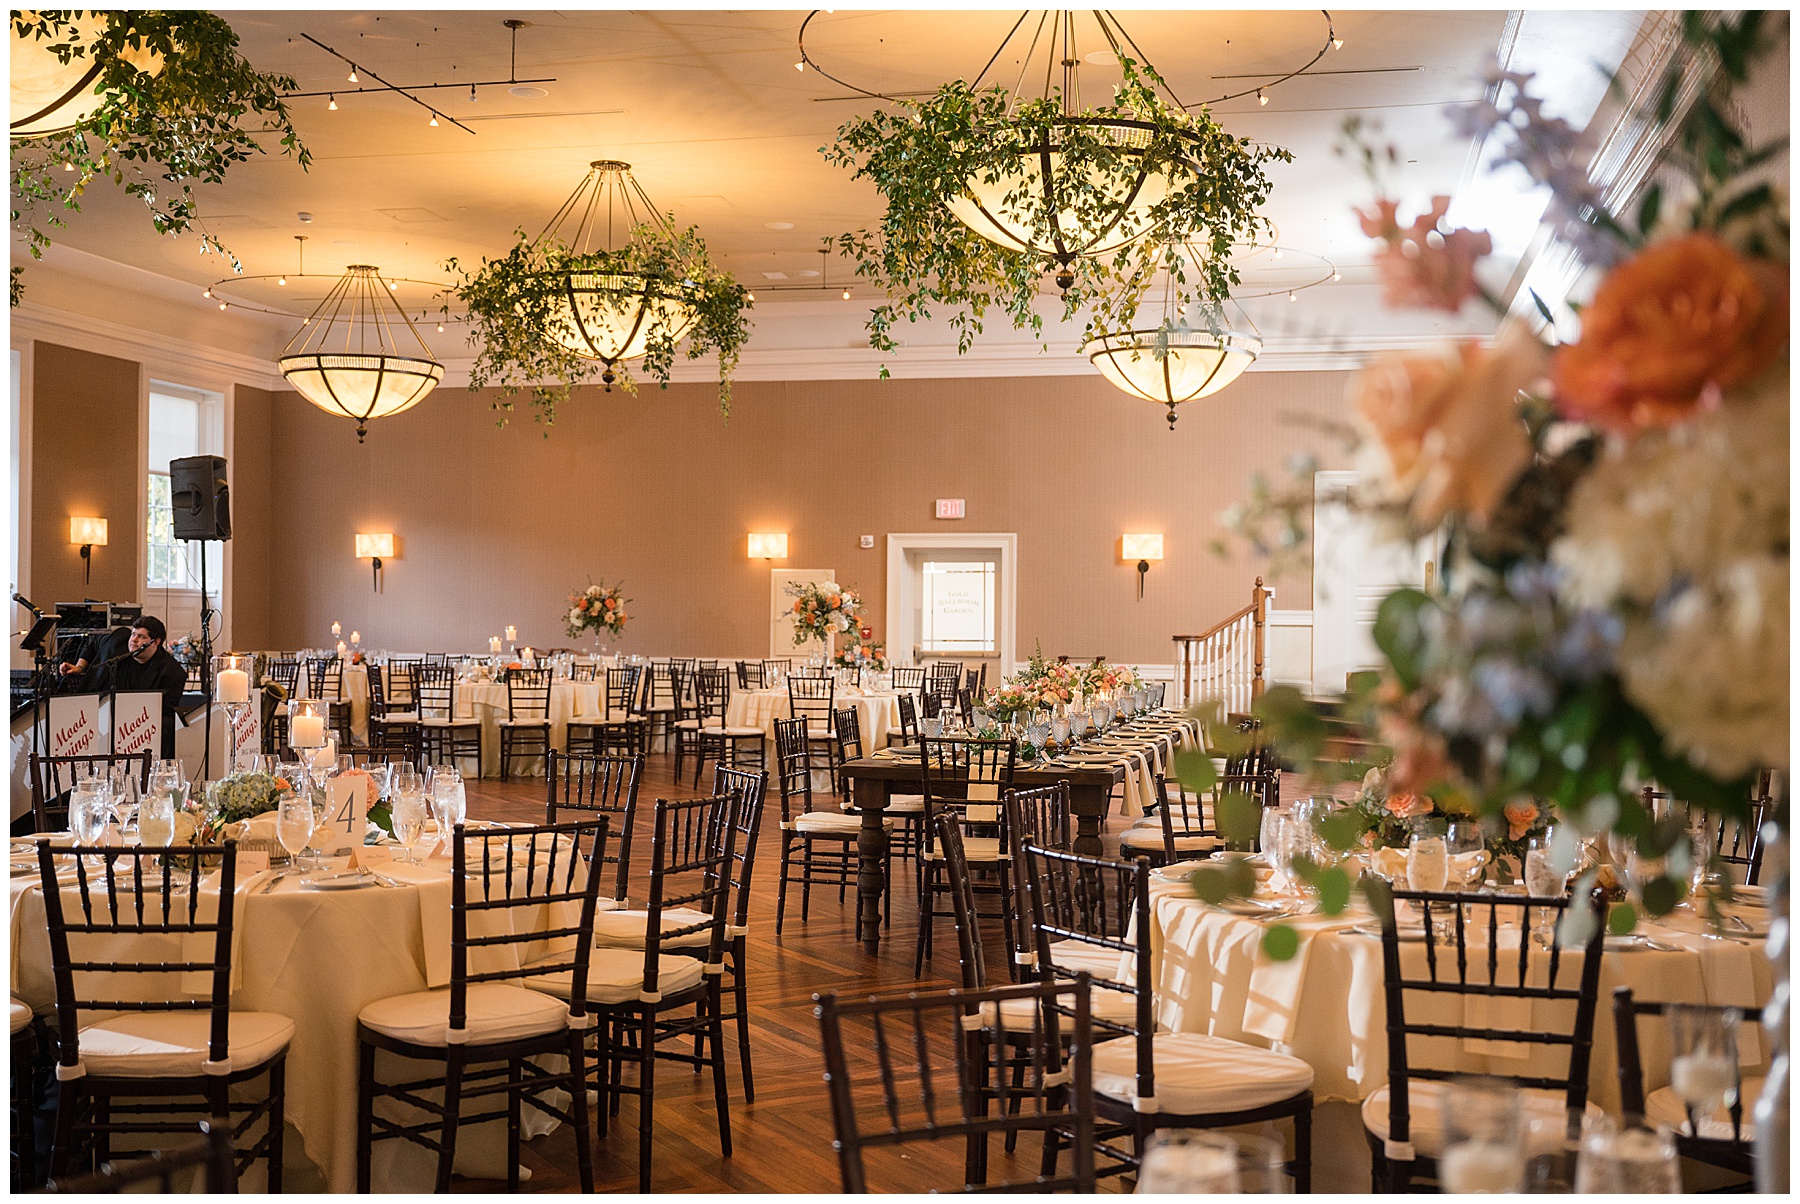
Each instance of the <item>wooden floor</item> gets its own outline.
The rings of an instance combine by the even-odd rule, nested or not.
[[[922,981],[913,972],[917,909],[909,872],[897,874],[892,922],[877,957],[868,957],[854,938],[854,890],[840,907],[834,891],[814,891],[810,920],[800,924],[796,898],[790,897],[783,936],[773,934],[780,813],[777,797],[766,805],[752,896],[748,978],[757,1095],[754,1105],[745,1105],[734,1050],[728,1052],[734,1156],[720,1156],[710,1074],[697,1075],[676,1063],[658,1066],[652,1186],[656,1192],[836,1192],[840,1187],[812,997],[815,992],[867,993],[956,985],[955,937],[945,925]],[[1352,1111],[1347,1119],[1322,1115],[1315,1153],[1317,1191],[1367,1191],[1367,1156]],[[636,1192],[638,1183],[637,1102],[628,1096],[607,1137],[597,1144],[597,1189]],[[469,782],[468,811],[476,818],[543,822],[543,779]],[[523,1157],[533,1191],[577,1191],[573,1141],[566,1127],[529,1143]],[[923,1148],[873,1184],[880,1190],[918,1192],[960,1185],[961,1149],[946,1145],[939,1160]],[[651,755],[640,793],[640,799],[693,797],[695,790],[673,781],[670,758]],[[635,841],[633,884],[647,880],[648,840]],[[504,1183],[457,1179],[456,1191],[504,1190]],[[1114,817],[1107,837],[1110,852],[1122,824]],[[1323,1142],[1350,1148],[1325,1153]]]

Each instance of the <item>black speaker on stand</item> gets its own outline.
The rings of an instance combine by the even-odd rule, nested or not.
[[[189,541],[228,541],[231,536],[226,458],[215,456],[193,456],[170,461],[172,522],[174,538]],[[211,623],[215,612],[211,609],[206,572],[206,557],[203,552],[200,558],[202,666],[201,679],[205,724],[201,780],[209,779],[212,702]]]

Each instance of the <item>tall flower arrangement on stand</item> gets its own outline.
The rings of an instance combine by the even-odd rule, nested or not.
[[[1682,817],[1647,811],[1638,792],[1651,782],[1700,811],[1746,818],[1758,770],[1788,768],[1788,221],[1785,195],[1757,175],[1777,148],[1752,148],[1731,117],[1730,94],[1770,40],[1765,13],[1682,17],[1685,46],[1643,116],[1668,136],[1663,170],[1627,207],[1611,208],[1585,171],[1594,150],[1576,129],[1543,113],[1528,75],[1495,71],[1487,99],[1451,111],[1460,130],[1502,147],[1497,167],[1520,168],[1552,195],[1547,221],[1588,267],[1586,302],[1561,315],[1537,298],[1532,322],[1507,316],[1494,340],[1377,359],[1352,386],[1368,489],[1351,503],[1386,517],[1402,539],[1443,531],[1442,578],[1430,589],[1399,589],[1382,601],[1373,633],[1385,664],[1350,699],[1390,758],[1381,788],[1432,809],[1461,808],[1484,818],[1495,841],[1553,808],[1563,821],[1553,856],[1569,869],[1582,863],[1581,838],[1609,833],[1651,867],[1606,918],[1618,932],[1682,903],[1711,849],[1691,841]],[[1475,269],[1490,247],[1484,234],[1447,227],[1442,200],[1410,224],[1385,197],[1363,215],[1392,304],[1455,310],[1482,294]],[[1258,701],[1266,735],[1323,776],[1324,725],[1292,690],[1275,688]],[[1297,507],[1276,502],[1237,512],[1241,531],[1293,520]],[[1326,833],[1341,848],[1359,838],[1356,807]],[[1385,155],[1348,130],[1376,185]],[[1211,763],[1190,757],[1182,776],[1204,781]],[[1577,938],[1599,917],[1579,908],[1570,913]],[[1575,898],[1587,900],[1595,869],[1577,880]]]
[[[787,594],[794,599],[792,607],[796,647],[814,641],[822,643],[829,654],[835,636],[857,630],[857,621],[862,611],[862,602],[858,593],[853,589],[843,587],[834,581],[809,583],[790,583],[786,588]]]
[[[574,592],[570,596],[570,604],[565,616],[567,634],[572,637],[578,637],[587,632],[619,639],[629,618],[625,608],[630,599],[624,598],[622,583],[609,587],[603,582]]]

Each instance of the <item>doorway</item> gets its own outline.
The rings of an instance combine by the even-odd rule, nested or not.
[[[909,533],[887,535],[887,597],[885,638],[889,657],[895,664],[920,665],[936,660],[959,660],[972,667],[991,663],[990,682],[1016,670],[1017,535],[1013,533]]]

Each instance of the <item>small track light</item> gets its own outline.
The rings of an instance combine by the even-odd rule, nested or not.
[[[359,83],[358,75],[353,64],[351,70],[347,78],[349,83]]]
[[[1259,105],[1264,106],[1268,105],[1268,98],[1259,87],[1257,94]]]
[[[439,125],[438,117],[434,110],[431,115],[428,125],[435,128],[440,126]]]
[[[333,94],[329,96],[328,111],[338,111],[339,107]]]

